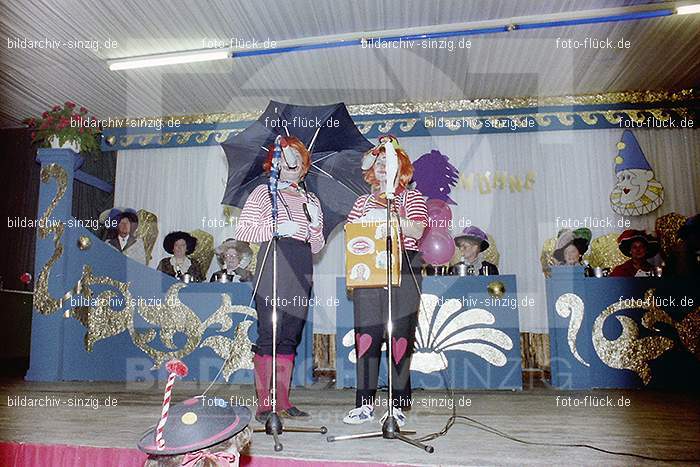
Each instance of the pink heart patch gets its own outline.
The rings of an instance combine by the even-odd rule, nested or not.
[[[371,335],[367,334],[362,334],[356,333],[356,343],[357,359],[361,358],[367,351],[370,347],[372,343],[372,339]]]
[[[406,352],[408,343],[406,338],[402,337],[397,340],[395,337],[392,337],[392,350],[393,358],[396,364],[402,359]]]

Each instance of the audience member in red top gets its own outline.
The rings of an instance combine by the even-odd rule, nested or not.
[[[645,277],[653,275],[654,266],[646,260],[656,255],[658,251],[658,243],[654,237],[645,233],[644,231],[630,229],[623,232],[618,238],[618,246],[621,252],[630,259],[614,268],[610,275],[617,277]]]

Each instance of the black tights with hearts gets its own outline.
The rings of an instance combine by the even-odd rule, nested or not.
[[[355,348],[357,359],[356,371],[357,375],[356,408],[365,405],[375,405],[375,401],[382,353],[382,345],[388,340],[387,323],[388,319],[387,290],[382,288],[354,289],[353,294],[355,334]],[[393,403],[395,407],[406,408],[411,405],[410,363],[414,344],[420,296],[411,272],[411,265],[419,288],[422,282],[420,271],[421,260],[419,252],[409,251],[410,264],[404,252],[402,256],[402,269],[401,286],[393,288],[392,298],[393,344],[392,348],[393,358],[391,363],[393,383]]]

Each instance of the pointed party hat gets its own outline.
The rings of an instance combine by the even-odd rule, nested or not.
[[[624,130],[621,141],[617,143],[618,154],[615,158],[615,173],[625,170],[633,169],[652,170],[651,167],[642,151],[640,145],[631,130]]]

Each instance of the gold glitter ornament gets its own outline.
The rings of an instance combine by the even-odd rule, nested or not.
[[[78,248],[82,251],[84,251],[90,248],[91,246],[91,240],[89,237],[85,236],[80,236],[78,239],[77,244]]]
[[[197,240],[195,251],[190,256],[196,261],[203,275],[207,273],[215,253],[213,236],[209,233],[202,230],[198,229],[189,233]]]
[[[506,291],[505,284],[500,281],[493,281],[487,285],[487,290],[490,296],[496,298],[500,298],[504,295]]]
[[[148,265],[152,258],[152,254],[159,231],[158,226],[158,217],[154,214],[141,208],[137,213],[138,221],[138,226],[134,234],[136,237],[141,238],[144,243],[144,247],[146,255],[146,265]]]
[[[673,340],[663,336],[652,336],[640,338],[638,324],[631,318],[623,315],[615,316],[623,330],[616,339],[610,340],[603,335],[603,325],[606,319],[615,313],[628,308],[624,301],[618,300],[604,309],[596,319],[593,326],[592,339],[594,348],[601,361],[611,368],[620,369],[626,369],[636,372],[645,386],[651,381],[652,375],[648,362],[657,358],[675,345]],[[653,305],[653,289],[645,293],[644,304],[641,308],[652,312],[649,318],[643,318],[644,327],[650,327],[654,323],[664,319],[664,313]]]
[[[591,242],[588,258],[589,264],[593,267],[607,268],[612,269],[628,260],[628,259],[619,249],[617,241],[619,233],[611,233],[606,235],[595,238]]]
[[[661,251],[664,257],[668,257],[673,250],[681,245],[682,239],[679,238],[678,233],[679,229],[683,226],[687,219],[686,216],[676,213],[670,213],[658,218],[655,223],[655,230],[658,238]]]
[[[543,272],[546,278],[551,276],[551,267],[557,264],[553,254],[556,244],[556,239],[557,238],[553,237],[546,240],[543,244],[541,251],[540,260]]]

